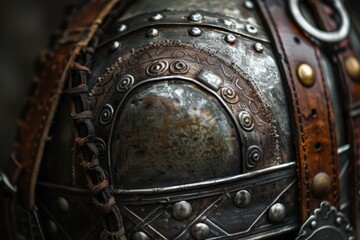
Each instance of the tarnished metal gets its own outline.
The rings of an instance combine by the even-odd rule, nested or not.
[[[250,202],[251,201],[251,197],[249,192],[245,190],[239,190],[241,191],[237,192],[234,198],[234,204],[238,207],[243,207],[247,206]]]
[[[312,190],[315,196],[321,199],[325,197],[329,193],[331,186],[331,180],[329,176],[325,173],[321,172],[316,175],[315,176],[312,182]]]
[[[199,223],[195,225],[192,228],[191,232],[194,238],[198,240],[207,239],[210,233],[209,227],[205,224],[203,223]]]
[[[36,204],[40,208],[33,213],[25,211],[31,226],[36,224],[36,235],[22,234],[24,238],[75,239],[161,239],[165,240],[212,239],[239,239],[284,238],[298,235],[298,239],[305,239],[311,236],[322,237],[335,231],[351,239],[355,233],[345,216],[350,216],[351,197],[348,176],[352,146],[347,145],[342,108],[335,79],[339,79],[332,70],[332,59],[326,59],[325,47],[312,52],[318,61],[289,61],[301,59],[302,47],[308,44],[306,37],[294,24],[294,34],[283,34],[289,38],[282,42],[283,31],[270,35],[273,26],[263,20],[273,9],[273,2],[266,0],[253,1],[249,0],[174,1],[152,0],[129,5],[116,4],[96,26],[99,30],[78,52],[68,71],[68,89],[64,90],[46,147],[37,184]],[[303,199],[308,205],[308,213],[315,202],[329,198],[340,199],[340,208],[345,214],[337,213],[325,203],[304,224],[300,230]],[[320,154],[330,150],[340,156],[340,175],[334,166],[331,172],[307,167],[314,163],[324,163],[326,167],[335,165],[335,155],[323,160]],[[344,68],[349,76],[356,79],[358,67],[354,59],[349,58]],[[16,187],[1,174],[0,179],[9,192],[16,192]],[[328,124],[335,131],[330,137],[316,135]],[[288,85],[287,80],[298,83],[302,91],[296,92],[298,99],[292,98],[291,91],[298,85]],[[337,151],[335,128],[332,124],[333,112],[336,120],[336,131],[341,148]],[[355,105],[349,115],[356,118],[359,112]],[[346,16],[342,16],[341,29],[347,28]],[[298,159],[303,150],[306,159],[305,164]],[[335,191],[339,175],[341,195]],[[292,52],[281,51],[290,46],[294,48],[295,58]],[[279,21],[279,26],[295,23],[291,20],[283,22]],[[263,2],[271,2],[265,12],[262,7]],[[77,36],[78,29],[63,35]],[[306,195],[299,191],[299,187],[307,187]],[[316,95],[320,100],[314,104],[312,97]],[[308,102],[309,108],[303,108],[302,102]],[[275,7],[283,6],[283,2],[276,2]],[[69,44],[70,39],[58,43]],[[299,142],[310,136],[312,140]]]
[[[284,205],[280,203],[275,203],[277,204],[272,205],[269,210],[268,215],[270,222],[277,224],[278,224],[284,221],[286,214],[286,209]]]
[[[188,218],[191,214],[192,212],[192,208],[190,204],[186,201],[181,201],[176,203],[175,203],[172,209],[172,213],[175,218],[179,220],[184,220]]]
[[[327,42],[333,43],[334,42],[338,42],[346,38],[350,31],[350,19],[348,14],[341,0],[337,0],[329,1],[337,11],[341,18],[341,26],[337,31],[333,32],[328,32],[317,29],[310,24],[303,16],[300,9],[299,4],[299,0],[289,0],[290,10],[292,14],[294,19],[301,28],[308,33],[314,37],[322,41]]]
[[[330,206],[328,202],[322,202],[320,208],[316,209],[314,212],[304,224],[301,228],[297,237],[296,240],[300,240],[312,238],[322,238],[326,236],[327,239],[334,240],[345,240],[355,239],[354,231],[346,217],[342,214],[334,207]]]

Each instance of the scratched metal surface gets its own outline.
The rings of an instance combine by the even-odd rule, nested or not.
[[[288,107],[280,75],[271,46],[270,39],[261,23],[256,9],[245,7],[243,0],[238,3],[230,1],[169,2],[166,11],[160,1],[145,1],[143,10],[139,4],[117,20],[103,27],[103,33],[94,55],[89,84],[92,90],[88,97],[93,113],[97,145],[100,151],[100,165],[108,170],[114,194],[123,215],[128,239],[140,239],[146,235],[151,239],[193,239],[200,224],[210,229],[206,238],[214,239],[274,236],[288,233],[298,228],[294,154],[292,147]],[[76,206],[85,205],[91,209],[91,203],[86,200],[85,185],[81,178],[80,166],[73,164],[72,174],[66,174],[61,178],[52,178],[56,167],[45,164],[42,168],[48,172],[41,177],[39,200],[41,206],[40,217],[45,223],[54,218],[62,226],[61,233],[82,236],[79,229],[73,229],[68,219],[85,215],[87,210]],[[192,206],[191,214],[182,220],[177,219],[172,209],[183,200]],[[56,201],[62,197],[66,199],[71,210],[65,215],[55,206],[48,204],[48,197]],[[270,210],[277,202],[287,210],[281,222],[272,219]],[[95,227],[86,237],[98,236],[99,224],[93,211],[88,219]],[[194,9],[201,9],[203,20],[196,22],[187,20]],[[250,198],[239,207],[237,194],[248,192]],[[70,149],[56,157],[61,167],[61,156],[72,154]],[[153,22],[150,17],[159,14],[158,9],[163,17]],[[206,76],[215,76],[212,80],[200,75],[203,70]],[[60,141],[54,140],[53,148]]]

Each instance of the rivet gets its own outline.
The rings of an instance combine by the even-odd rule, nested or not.
[[[195,22],[200,22],[203,18],[203,17],[200,13],[194,12],[196,13],[191,13],[188,18],[188,20]]]
[[[312,187],[312,191],[315,197],[319,198],[319,199],[323,198],[327,196],[330,190],[331,186],[331,180],[328,174],[324,173],[325,172],[321,172],[317,174],[316,174],[314,178],[313,177]]]
[[[286,211],[285,207],[284,205],[280,203],[275,203],[277,204],[272,205],[270,209],[269,210],[268,215],[270,222],[275,223],[281,223],[285,219]]]
[[[255,34],[254,35],[258,33],[258,31],[256,27],[251,24],[247,24],[246,27],[245,26],[247,32],[251,34]]]
[[[206,224],[200,223],[198,223],[192,227],[191,233],[194,238],[198,240],[206,239],[209,235],[210,234],[210,230],[208,226]]]
[[[352,232],[353,230],[352,226],[349,224],[347,224],[346,229],[348,232]]]
[[[255,51],[260,52],[258,53],[262,53],[264,50],[264,48],[262,44],[260,43],[255,43],[254,46]]]
[[[313,230],[314,229],[317,227],[317,221],[313,220],[312,222],[311,220],[310,226]]]
[[[149,238],[144,232],[138,231],[140,232],[135,232],[132,237],[132,240],[149,240]]]
[[[245,7],[248,9],[254,9],[254,3],[250,0],[246,0],[244,3]]]
[[[356,57],[352,56],[348,56],[345,61],[345,65],[347,72],[353,80],[360,80],[360,64],[359,60]]]
[[[339,225],[343,224],[341,223],[343,222],[341,217],[337,217],[336,219],[336,223]]]
[[[121,24],[119,28],[118,27],[118,32],[124,32],[127,28],[128,27],[124,24]]]
[[[190,35],[193,36],[200,36],[202,32],[199,28],[195,27],[193,27],[189,32]]]
[[[238,207],[243,207],[247,206],[250,202],[251,198],[250,193],[246,190],[241,190],[237,192],[234,198],[234,204]]]
[[[228,34],[224,37],[226,38],[224,38],[227,43],[234,43],[236,41],[236,37],[232,34]]]
[[[60,196],[57,200],[58,207],[61,211],[66,212],[69,210],[69,206],[68,202],[65,198],[61,197]]]
[[[188,218],[191,214],[192,212],[192,208],[190,204],[186,201],[181,201],[176,203],[175,203],[172,209],[172,213],[175,218],[179,220],[184,220]]]
[[[49,220],[47,224],[47,231],[48,235],[52,236],[56,236],[58,232],[58,229],[56,224],[51,220]]]
[[[154,37],[158,36],[159,32],[157,29],[153,28],[152,28],[148,30],[147,35],[149,37]]]
[[[116,50],[120,47],[120,43],[118,41],[114,41],[110,49],[111,51],[115,51]]]
[[[223,19],[224,24],[228,27],[231,27],[233,24],[234,26],[234,24],[233,20],[225,19]]]
[[[152,21],[158,21],[162,19],[163,17],[163,15],[159,13],[158,14],[151,16],[150,19]]]
[[[301,84],[305,86],[305,87],[309,87],[313,86],[316,80],[315,72],[314,70],[309,64],[303,63],[304,64],[300,64],[297,69],[297,75]]]

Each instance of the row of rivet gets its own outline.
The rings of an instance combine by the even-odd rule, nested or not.
[[[286,210],[284,205],[280,203],[275,203],[269,208],[268,213],[268,217],[270,222],[274,224],[278,224],[283,222],[285,218],[286,214]],[[184,220],[191,216],[192,208],[189,203],[185,201],[181,201],[173,205],[172,213],[175,218],[179,220]],[[210,233],[210,228],[206,224],[202,223],[196,223],[191,229],[191,234],[195,239],[199,240],[208,238]],[[250,195],[248,191],[244,190],[241,190],[235,195],[234,202],[237,207],[243,207],[247,206],[250,202]],[[143,232],[138,231],[133,234],[132,239],[135,240],[146,240],[150,238]]]
[[[308,64],[304,63],[298,66],[297,70],[297,74],[300,81],[303,86],[307,87],[311,87],[315,84],[316,80],[315,72],[314,71],[313,67]],[[350,56],[345,60],[345,64],[346,70],[350,77],[354,80],[360,80],[360,63],[358,59],[352,56]]]
[[[198,27],[194,27],[189,30],[189,35],[192,36],[196,37],[201,35],[202,34],[202,30]],[[159,35],[159,30],[154,28],[152,28],[147,31],[146,36],[151,38],[156,37]],[[232,34],[228,34],[224,36],[224,41],[230,44],[232,44],[236,42],[236,37]],[[116,41],[114,41],[110,47],[110,51],[115,51],[121,46],[120,42]],[[262,53],[264,49],[263,45],[260,43],[255,43],[254,46],[255,51]],[[245,29],[249,29],[248,31],[254,34],[258,33],[257,32],[257,29],[252,25],[248,24]],[[119,28],[122,29],[126,29],[126,27],[127,26],[123,25]]]

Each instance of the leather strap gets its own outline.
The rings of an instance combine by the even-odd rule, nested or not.
[[[41,74],[38,78],[36,87],[26,113],[19,125],[17,142],[15,146],[14,155],[15,157],[8,161],[4,169],[5,174],[9,180],[10,184],[18,187],[17,199],[20,205],[26,209],[30,209],[34,207],[34,203],[36,182],[45,146],[52,123],[67,76],[79,54],[89,43],[102,21],[120,0],[92,0],[79,11],[73,18],[67,29],[59,40],[51,53],[52,58],[48,62]],[[12,214],[11,210],[12,202],[12,198],[6,197],[2,197],[0,205],[0,209],[1,233],[9,239],[13,238]]]
[[[303,223],[315,209],[319,207],[321,202],[325,200],[330,202],[333,205],[338,205],[339,199],[339,183],[338,164],[337,145],[335,133],[334,117],[330,100],[329,90],[325,81],[322,66],[320,62],[320,51],[315,42],[313,42],[302,33],[288,14],[288,1],[262,0],[258,0],[258,4],[274,40],[274,46],[280,60],[279,64],[282,69],[289,98],[291,99],[290,106],[292,110],[292,118],[295,148],[297,156],[300,194],[301,220]],[[301,83],[297,72],[299,65],[304,63],[310,65],[314,72],[316,79],[314,85],[310,87],[306,87]],[[330,191],[320,198],[318,194],[314,194],[314,188],[327,186],[320,183],[314,183],[314,178],[319,173],[326,173],[330,178]]]
[[[353,215],[352,219],[358,233],[360,233],[360,155],[360,114],[355,113],[360,111],[360,79],[355,79],[350,76],[346,68],[346,62],[349,57],[353,57],[360,61],[360,57],[357,53],[351,38],[349,37],[336,44],[327,45],[329,52],[333,54],[329,58],[331,61],[334,69],[337,70],[338,77],[344,98],[344,104],[347,111],[347,121],[349,141],[351,146],[352,151],[351,153],[353,180],[348,184],[354,184],[351,186],[352,191],[351,202],[351,206]],[[312,0],[310,3],[315,11],[314,15],[321,26],[328,31],[332,31],[340,25],[333,16],[336,14],[333,9],[322,1],[318,1]]]
[[[24,170],[20,174],[18,182],[19,190],[18,200],[23,207],[30,209],[34,206],[34,197],[36,182],[41,161],[51,125],[65,83],[70,69],[74,66],[74,62],[80,51],[87,46],[104,18],[105,18],[119,0],[93,0],[82,8],[80,12],[76,15],[65,32],[63,36],[58,42],[62,43],[53,50],[53,58],[40,76],[40,80],[32,98],[32,103],[29,107],[27,113],[20,126],[19,133],[19,138],[15,148],[15,152]]]

